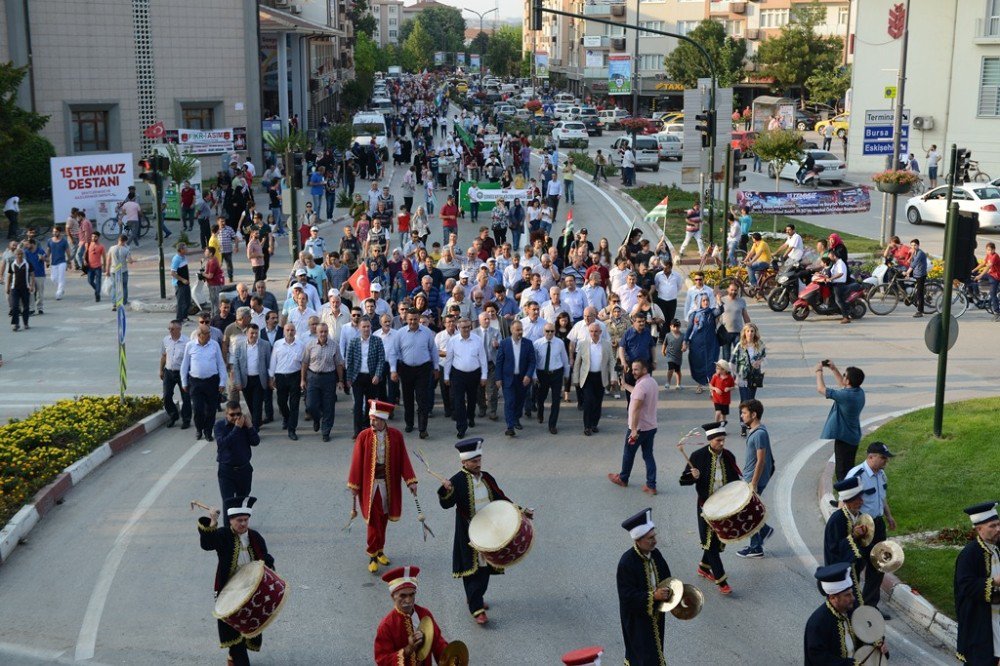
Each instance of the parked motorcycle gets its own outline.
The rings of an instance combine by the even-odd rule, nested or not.
[[[826,316],[830,315],[845,316],[851,319],[860,319],[867,313],[864,296],[865,292],[865,285],[855,282],[848,283],[845,301],[848,311],[845,315],[842,314],[833,297],[833,288],[831,284],[825,281],[818,281],[814,280],[802,290],[793,305],[792,316],[796,321],[802,321],[807,318],[811,310],[817,314]]]
[[[819,182],[819,175],[826,169],[821,165],[817,164],[803,175],[800,185],[807,186],[817,187]]]
[[[781,273],[776,277],[776,285],[769,293],[767,299],[768,306],[775,312],[782,312],[792,303],[796,301],[800,292],[805,289],[806,285],[815,269],[811,268],[804,262],[787,265]]]

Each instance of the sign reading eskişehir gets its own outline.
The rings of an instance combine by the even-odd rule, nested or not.
[[[54,220],[59,221],[65,220],[73,207],[86,210],[91,220],[103,219],[109,202],[118,202],[124,200],[128,193],[128,188],[134,183],[134,161],[131,153],[98,154],[50,158]]]

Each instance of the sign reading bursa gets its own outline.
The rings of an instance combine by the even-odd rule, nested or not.
[[[79,156],[50,158],[53,202],[53,214],[56,221],[66,220],[72,208],[84,209],[91,220],[103,219],[114,212],[114,204],[124,200],[128,193],[128,187],[134,184],[134,161],[131,153],[97,154]]]
[[[891,155],[893,151],[894,123],[894,109],[886,110],[867,110],[864,115],[863,155]],[[902,158],[908,151],[908,144],[910,113],[910,109],[904,109],[902,113],[902,121],[900,135],[900,154]]]

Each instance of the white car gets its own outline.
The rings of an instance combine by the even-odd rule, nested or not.
[[[636,169],[647,168],[653,171],[659,171],[660,165],[660,151],[658,142],[654,135],[638,135],[636,139]],[[631,144],[631,136],[626,135],[617,139],[611,146],[610,154],[612,163],[616,166],[621,167],[621,154],[627,146]]]
[[[663,133],[674,135],[681,137],[683,137],[684,129],[683,123],[669,123],[664,125],[663,129]]]
[[[968,183],[954,187],[953,200],[958,203],[960,211],[978,213],[979,228],[1000,228],[1000,188],[992,184]],[[948,186],[940,186],[921,195],[912,197],[906,201],[905,207],[907,219],[911,224],[917,225],[925,222],[939,224],[944,224],[947,216],[947,202]]]
[[[675,134],[664,132],[653,135],[657,142],[659,149],[659,160],[668,160],[673,158],[679,161],[682,159],[683,144],[683,140],[681,136]]]
[[[561,119],[565,116],[568,116],[571,104],[567,103],[556,103],[553,107],[553,112],[552,114],[555,119]]]
[[[565,143],[572,142],[576,142],[578,147],[586,148],[589,144],[589,136],[586,127],[583,122],[575,121],[561,121],[556,124],[551,133],[553,139],[556,143],[558,147],[562,147]]]
[[[839,158],[827,151],[816,149],[808,149],[807,153],[811,154],[816,164],[823,167],[823,171],[819,174],[818,181],[826,181],[834,185],[839,185],[846,176],[847,165]],[[796,180],[796,175],[800,167],[800,162],[791,162],[782,168],[779,178],[789,180]],[[768,177],[775,178],[776,169],[774,163],[768,163]]]

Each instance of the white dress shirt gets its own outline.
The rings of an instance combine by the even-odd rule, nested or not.
[[[201,379],[207,379],[213,376],[219,376],[219,386],[224,388],[227,375],[226,368],[222,357],[221,348],[215,341],[210,339],[204,346],[197,341],[189,341],[186,346],[181,368],[181,386],[187,389],[190,377]]]
[[[245,345],[247,361],[247,376],[259,376],[260,372],[257,348],[258,343],[251,344],[247,342]]]
[[[583,315],[583,311],[588,303],[586,297],[581,290],[574,288],[573,289],[565,288],[561,291],[561,300],[566,311],[570,314],[571,320],[576,321],[582,319]]]
[[[272,377],[279,374],[299,373],[301,370],[302,359],[305,347],[303,343],[297,339],[290,344],[283,338],[275,342],[273,349],[270,364],[270,374]]]
[[[368,339],[360,338],[360,363],[359,374],[370,374],[368,361],[370,342],[370,335]]]
[[[607,306],[608,302],[607,293],[601,285],[593,286],[588,283],[581,288],[581,290],[587,300],[587,305],[596,308],[599,312]]]
[[[309,319],[314,316],[318,316],[318,312],[308,307],[304,311],[296,307],[288,312],[287,319],[287,323],[291,323],[295,326],[297,339],[303,337],[309,334]]]
[[[444,374],[446,380],[450,380],[450,373],[453,368],[463,372],[471,372],[479,370],[481,374],[481,380],[486,380],[488,372],[488,362],[482,339],[478,334],[470,333],[469,338],[463,338],[461,334],[454,335],[447,341]]]
[[[183,360],[186,346],[189,340],[180,337],[175,341],[169,334],[163,338],[161,345],[161,356],[166,356],[165,370],[180,371]]]
[[[545,364],[546,354],[550,345],[552,350],[549,355],[549,364],[548,371],[551,372],[562,370],[565,377],[569,377],[570,373],[570,369],[568,357],[565,346],[560,338],[553,335],[551,340],[544,338],[538,340],[533,343],[534,345],[536,361],[536,379],[538,371],[545,371]]]
[[[590,343],[589,372],[599,372],[601,368],[602,359],[602,346],[601,342],[595,343],[591,341]]]
[[[541,338],[544,337],[544,327],[547,322],[541,315],[535,322],[531,322],[529,317],[522,318],[521,321],[523,328],[523,337],[532,342]]]
[[[664,271],[659,271],[654,278],[654,285],[656,289],[657,298],[666,301],[676,300],[680,290],[683,285],[683,281],[679,274],[672,271],[668,276]]]
[[[567,336],[567,341],[573,343],[578,347],[586,342],[590,338],[589,325],[584,319],[575,324]],[[601,339],[610,342],[610,337],[607,330],[607,326],[603,321],[595,319],[595,323],[601,328],[602,332]]]

